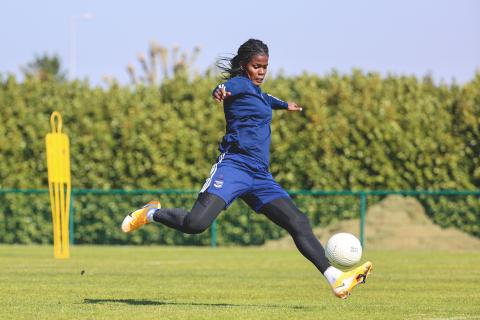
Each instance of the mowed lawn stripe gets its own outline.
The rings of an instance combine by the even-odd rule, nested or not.
[[[70,260],[54,260],[52,246],[18,246],[0,245],[0,306],[0,319],[151,319],[157,317],[164,319],[397,319],[480,319],[480,252],[378,251],[366,251],[362,260],[370,259],[374,264],[374,270],[366,284],[354,289],[352,296],[346,302],[334,297],[325,281],[315,268],[294,249],[269,249],[254,247],[207,248],[203,247],[127,246],[73,246]]]

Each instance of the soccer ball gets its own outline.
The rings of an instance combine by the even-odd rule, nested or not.
[[[362,254],[362,247],[359,240],[353,235],[349,233],[337,233],[332,236],[327,242],[325,250],[325,254],[328,260],[333,264],[342,267],[349,267],[353,266],[359,262],[361,258]]]

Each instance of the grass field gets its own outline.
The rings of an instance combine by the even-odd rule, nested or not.
[[[270,250],[259,248],[230,248],[138,247],[76,246],[72,248],[72,259],[64,261],[53,260],[53,247],[37,246],[0,246],[0,319],[271,319],[480,319],[480,252],[366,252],[365,258],[374,261],[374,271],[366,284],[355,289],[351,297],[345,301],[334,297],[322,276],[295,250]]]

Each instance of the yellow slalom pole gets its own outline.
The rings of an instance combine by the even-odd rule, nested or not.
[[[60,114],[56,111],[51,114],[50,123],[53,132],[46,135],[46,148],[48,175],[49,191],[52,214],[54,247],[54,257],[60,259],[65,259],[69,258],[69,214],[71,190],[70,159],[70,152],[68,136],[61,132],[62,128],[62,119]],[[57,119],[57,125],[54,123]]]

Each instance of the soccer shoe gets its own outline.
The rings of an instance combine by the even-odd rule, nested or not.
[[[342,273],[340,276],[332,286],[333,293],[339,298],[346,299],[351,293],[352,289],[356,286],[361,283],[365,283],[366,279],[370,273],[372,269],[372,263],[369,261],[362,265],[352,270]]]
[[[139,228],[144,225],[150,223],[147,219],[147,212],[151,209],[160,209],[161,205],[159,201],[151,201],[145,205],[141,208],[127,215],[124,219],[122,223],[121,228],[123,232],[131,232]]]

